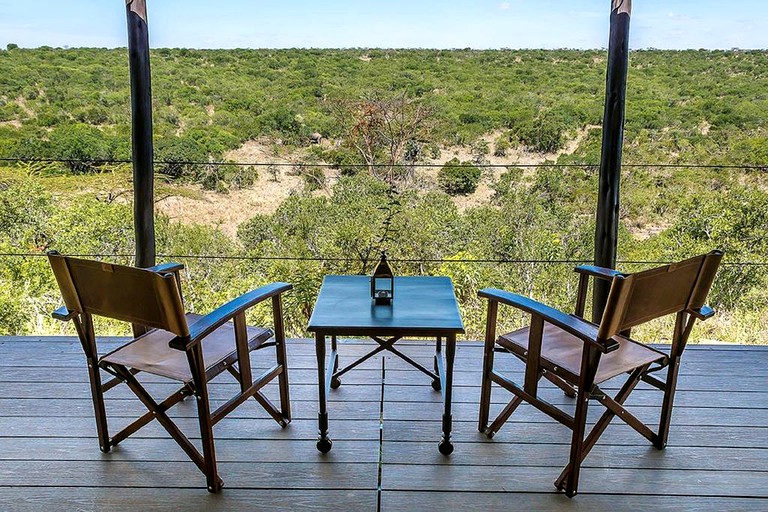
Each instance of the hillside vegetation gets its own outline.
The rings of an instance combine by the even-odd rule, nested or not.
[[[302,334],[323,274],[368,272],[380,249],[386,249],[401,274],[441,274],[453,277],[471,339],[482,336],[483,306],[475,292],[486,285],[511,289],[565,308],[574,299],[573,261],[590,261],[592,252],[606,54],[599,51],[277,50],[214,50],[158,49],[152,55],[157,184],[159,253],[185,258],[188,305],[201,312],[250,287],[278,278],[295,284],[286,310],[291,335]],[[768,317],[768,134],[768,53],[760,51],[644,51],[631,53],[627,103],[619,256],[625,262],[667,261],[720,247],[728,254],[711,297],[720,314],[700,327],[698,338],[765,343]],[[0,253],[41,254],[50,249],[79,254],[128,255],[133,253],[130,165],[113,162],[130,158],[130,102],[126,50],[15,48],[0,53],[0,158],[10,159],[0,173]],[[61,332],[46,315],[60,301],[44,257],[2,256],[0,268],[0,333]],[[198,202],[236,213],[211,222],[211,209],[195,208]],[[622,268],[633,271],[650,265],[625,263]],[[229,165],[230,159],[269,165]],[[509,326],[520,322],[518,316],[504,314]],[[51,159],[65,162],[31,162],[27,159]],[[697,165],[753,166],[748,169]],[[553,263],[520,263],[542,259]]]

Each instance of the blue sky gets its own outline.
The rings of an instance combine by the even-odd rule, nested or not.
[[[231,48],[236,47],[270,48],[301,47],[552,48],[602,48],[607,46],[610,0],[314,0],[148,0],[151,47]],[[768,48],[768,0],[634,0],[630,41],[631,48]],[[124,0],[0,0],[0,47],[13,42],[23,47],[52,46],[122,47],[127,45]]]

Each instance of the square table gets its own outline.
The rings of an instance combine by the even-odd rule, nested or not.
[[[318,450],[326,454],[333,445],[328,433],[327,395],[341,384],[340,376],[376,354],[385,350],[393,353],[432,378],[432,387],[442,392],[444,410],[442,420],[442,439],[438,446],[441,453],[448,455],[454,450],[450,437],[452,425],[451,406],[453,369],[457,334],[465,333],[451,279],[447,277],[395,277],[394,298],[391,305],[375,305],[371,297],[369,276],[352,276],[330,275],[325,277],[307,328],[315,334],[319,387],[319,433]],[[406,336],[436,338],[436,351],[434,359],[434,373],[395,348],[394,343]],[[336,336],[368,336],[380,346],[340,370]],[[326,339],[331,336],[331,352],[326,370]],[[446,339],[445,362],[442,353],[442,337]]]

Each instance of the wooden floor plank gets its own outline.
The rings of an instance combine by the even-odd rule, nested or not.
[[[90,511],[133,512],[150,510],[154,512],[218,512],[245,511],[284,512],[288,511],[331,512],[349,511],[372,512],[377,511],[377,494],[375,490],[321,490],[273,489],[265,490],[241,489],[225,487],[223,492],[213,495],[199,489],[177,488],[172,490],[157,488],[48,487],[44,488],[0,487],[0,501],[5,512],[55,512]]]
[[[580,478],[579,492],[595,494],[632,494],[643,495],[664,494],[682,496],[721,496],[740,497],[747,496],[768,498],[768,472],[736,471],[670,470],[661,468],[647,469],[601,468],[583,467]],[[386,490],[435,491],[459,491],[492,492],[500,489],[517,492],[546,492],[553,489],[553,482],[560,472],[557,468],[536,466],[528,467],[495,466],[491,469],[483,466],[409,465],[392,464],[383,474],[382,488]]]
[[[768,428],[768,409],[734,408],[727,407],[719,408],[711,408],[678,406],[673,409],[673,423],[679,427],[690,426],[743,426]],[[384,416],[386,420],[405,420],[424,417],[429,409],[439,413],[441,405],[439,402],[421,403],[397,402],[399,403],[384,403]],[[553,423],[552,419],[528,404],[522,404],[510,419],[509,423]],[[630,410],[641,420],[653,424],[658,423],[661,409],[660,405],[633,405]],[[454,418],[458,421],[472,421],[478,419],[478,403],[457,403],[452,408]],[[589,421],[595,422],[606,409],[596,404],[589,409]],[[492,415],[500,412],[502,404],[495,404],[491,410]],[[572,405],[565,409],[570,413],[573,409]]]
[[[91,398],[77,398],[52,400],[44,398],[4,399],[0,398],[0,408],[4,416],[51,417],[93,417],[93,408]],[[380,403],[371,401],[333,401],[334,416],[354,420],[369,419],[378,419],[380,412]],[[123,399],[106,399],[106,409],[109,418],[133,418],[146,412],[146,408],[136,399],[127,398]],[[307,400],[292,399],[292,413],[295,420],[308,419],[313,420],[317,418],[318,405],[315,399]],[[265,419],[269,417],[254,399],[243,404],[230,414],[226,418]],[[196,408],[191,400],[186,400],[170,410],[169,414],[173,417],[197,418]],[[217,407],[225,402],[221,399],[211,400],[212,407]]]
[[[760,391],[735,391],[729,392],[688,390],[675,394],[675,407],[735,407],[768,409],[768,392]],[[435,393],[429,385],[414,385],[412,386],[391,386],[386,389],[385,401],[389,403],[405,402],[428,403],[439,398],[439,394]],[[658,404],[662,396],[660,392],[654,389],[639,388],[632,393],[626,403],[630,406],[635,403]],[[454,390],[454,403],[472,403],[477,404],[479,400],[479,388],[456,386]],[[495,386],[492,395],[492,403],[506,404],[512,395]],[[548,398],[552,399],[555,405],[568,405],[573,402],[560,392],[555,392],[554,388],[550,388],[552,392]],[[369,390],[361,386],[359,397],[367,397],[364,393]],[[334,393],[329,396],[334,399]],[[541,396],[548,396],[544,392]]]
[[[75,366],[60,368],[5,367],[0,372],[0,383],[12,384],[51,383],[55,374],[55,382],[65,384],[78,384],[81,388],[88,385],[88,375],[84,364],[76,364]],[[747,390],[760,390],[766,381],[766,377],[749,373],[734,380],[732,373],[721,372],[713,375],[689,375],[682,372],[678,384],[678,390],[682,392],[691,390],[717,392]],[[429,386],[430,382],[428,377],[413,373],[414,369],[388,369],[386,377],[387,385],[420,386]],[[375,367],[357,368],[343,376],[343,385],[369,385],[381,383],[381,371],[380,363]],[[317,368],[305,369],[290,367],[290,380],[293,385],[317,386]],[[455,372],[454,385],[476,389],[479,394],[481,376],[479,370],[473,371]],[[514,381],[522,381],[524,373],[521,367],[507,372],[501,372]],[[170,381],[165,378],[143,373],[140,377],[142,382],[161,383]],[[615,379],[600,386],[607,391],[616,391],[622,384],[621,379]],[[228,382],[229,376],[222,376],[216,382]],[[266,369],[253,364],[254,373]],[[548,382],[542,382],[543,387],[553,388]],[[388,359],[388,366],[393,363]]]
[[[669,440],[669,446],[708,447],[749,447],[763,449],[768,448],[768,432],[765,428],[743,427],[723,427],[693,426],[683,427],[672,424]],[[498,443],[502,442],[536,444],[544,439],[549,443],[569,445],[571,438],[570,430],[555,422],[545,423],[515,423],[505,425],[491,441],[483,434],[478,433],[476,422],[454,422],[452,434],[456,442],[483,442]],[[439,416],[430,421],[428,417],[417,421],[385,421],[383,432],[384,441],[428,441],[439,438],[440,428]],[[645,447],[650,443],[627,425],[617,423],[610,425],[600,439],[600,444],[618,444]]]
[[[457,466],[462,465],[483,466],[491,470],[498,466],[563,468],[567,463],[569,455],[568,445],[543,442],[536,443],[494,442],[457,442],[455,450],[450,457],[443,456],[436,449],[436,442],[426,442],[384,441],[382,448],[382,459],[385,464],[418,465],[440,465]],[[754,448],[712,447],[706,450],[696,447],[672,446],[661,451],[649,445],[602,444],[598,443],[585,460],[584,467],[603,468],[616,467],[620,468],[665,469],[721,471],[739,471],[768,472],[768,461],[764,449]]]
[[[0,462],[0,469],[5,486],[54,487],[68,486],[83,487],[175,488],[180,486],[205,488],[205,477],[191,461],[174,463],[170,472],[168,462],[126,461],[113,460],[101,461],[77,461],[75,472],[71,462],[42,460],[26,461],[9,460]],[[223,462],[218,464],[219,472],[227,488],[266,489],[346,489],[351,490],[376,489],[378,465],[374,463],[321,464],[315,463],[279,463]]]
[[[81,461],[112,461],[187,462],[187,456],[169,436],[163,438],[129,438],[106,454],[100,453],[96,437],[58,438],[47,438],[44,443],[36,439],[0,437],[0,460]],[[378,463],[380,445],[377,439],[364,441],[346,440],[342,442],[326,455],[319,454],[315,447],[316,440],[295,439],[265,440],[243,439],[216,439],[215,443],[218,462],[266,463],[287,463],[314,462],[320,464],[349,463]]]
[[[250,419],[226,418],[213,428],[217,439],[254,439],[258,440],[281,439],[298,439],[311,440],[317,437],[317,420],[296,420],[282,430],[274,421],[266,419]],[[0,431],[3,437],[19,437],[45,440],[50,437],[95,437],[95,425],[92,418],[52,418],[42,422],[40,418],[8,418],[0,417]],[[378,440],[380,425],[379,420],[345,420],[331,421],[335,438],[354,440]],[[163,428],[153,423],[144,427],[130,438],[163,438],[169,436]],[[179,418],[175,423],[193,439],[199,438],[197,420],[192,418]],[[113,421],[110,432],[115,432],[123,425]]]
[[[768,409],[732,408],[710,408],[679,406],[674,409],[673,422],[677,427],[694,426],[739,426],[768,428]],[[0,409],[5,417],[25,417],[48,418],[52,416],[66,418],[70,417],[93,418],[92,402],[88,398],[50,400],[41,398],[31,399],[0,399]],[[428,419],[432,416],[441,414],[442,404],[436,400],[428,403],[408,402],[384,403],[384,416],[386,420]],[[380,404],[376,402],[336,401],[331,404],[332,419],[373,420],[380,416]],[[136,399],[106,400],[107,417],[116,419],[133,418],[147,411]],[[552,419],[526,404],[522,404],[509,421],[510,425],[517,423],[552,423]],[[315,400],[293,400],[293,416],[295,420],[316,420],[318,406]],[[227,418],[256,419],[268,419],[267,413],[254,401],[242,405]],[[468,422],[476,420],[478,413],[478,403],[457,403],[452,406],[454,420]],[[636,416],[644,421],[654,423],[659,419],[660,405],[635,405],[631,409]],[[190,401],[185,401],[169,411],[172,417],[196,418],[196,409]],[[589,409],[589,420],[594,421],[605,411],[601,406],[595,405]],[[502,404],[496,404],[492,409],[493,414],[500,410]],[[216,406],[223,404],[223,400],[215,400],[211,403]]]
[[[712,407],[768,409],[768,391],[741,388],[741,390],[726,392],[719,390],[706,391],[691,389],[680,389],[675,398],[675,407]],[[61,399],[76,399],[90,396],[88,383],[52,383],[43,385],[38,382],[0,382],[0,397],[8,399],[32,399],[44,396],[55,396]],[[387,386],[385,399],[389,403],[427,403],[440,400],[440,394],[433,390],[426,377],[423,382],[415,382],[409,385],[396,384]],[[378,382],[344,385],[332,391],[328,396],[330,402],[348,400],[376,402],[380,401],[380,378]],[[644,386],[634,391],[626,404],[659,405],[662,395],[658,390]],[[463,403],[478,404],[480,387],[455,385],[453,403]],[[223,380],[211,383],[210,392],[213,399],[227,399],[236,393],[240,387],[237,383]],[[291,383],[291,392],[294,398],[304,401],[316,401],[318,386],[314,383]],[[179,388],[179,384],[172,381],[146,383],[145,387],[153,396],[160,397],[168,396]],[[542,396],[558,405],[570,405],[573,401],[551,386],[542,386]],[[105,395],[107,399],[134,399],[132,392],[125,386],[116,386]],[[495,386],[492,395],[492,403],[504,404],[510,399],[511,394]],[[423,374],[414,374],[414,378],[421,378]],[[265,388],[275,390],[275,386]]]
[[[613,512],[621,510],[634,511],[678,512],[686,510],[701,512],[753,512],[764,509],[768,504],[765,499],[751,498],[646,495],[642,496],[622,495],[581,494],[571,500],[561,494],[550,493],[480,492],[439,492],[421,491],[409,492],[385,490],[382,494],[382,512],[394,512],[408,510],[416,510],[423,512],[468,511],[472,510],[518,512],[566,510],[570,512]]]

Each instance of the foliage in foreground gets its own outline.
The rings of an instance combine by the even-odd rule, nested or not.
[[[380,249],[387,249],[399,274],[438,274],[452,277],[470,339],[481,339],[484,320],[484,303],[476,297],[478,288],[499,287],[534,297],[554,306],[570,310],[575,294],[574,263],[556,263],[560,261],[590,261],[593,243],[593,204],[596,176],[579,169],[543,168],[533,177],[511,169],[494,184],[497,194],[492,203],[460,212],[444,192],[403,191],[398,198],[401,206],[393,216],[380,206],[390,200],[390,187],[365,174],[343,178],[335,185],[332,196],[291,195],[273,215],[258,215],[240,227],[237,244],[213,228],[175,224],[160,216],[157,227],[159,254],[183,255],[185,296],[190,309],[204,312],[246,290],[276,280],[292,282],[296,288],[286,297],[287,328],[291,336],[307,335],[304,330],[323,275],[334,273],[369,273]],[[717,319],[701,324],[695,337],[752,343],[768,339],[768,273],[765,266],[734,265],[737,261],[766,262],[768,243],[764,234],[768,219],[768,195],[754,186],[742,184],[745,177],[722,175],[730,194],[704,188],[669,214],[670,228],[643,240],[631,236],[623,224],[620,245],[620,259],[635,261],[673,260],[722,246],[728,254],[710,299],[719,312]],[[130,204],[84,196],[68,202],[45,191],[45,177],[22,176],[0,180],[0,252],[44,253],[48,248],[71,254],[103,254],[110,261],[130,263],[128,258],[112,256],[133,253],[132,213]],[[4,257],[0,270],[0,328],[3,333],[61,333],[63,327],[50,319],[49,312],[61,303],[45,257],[20,258]],[[503,309],[502,318],[507,328],[519,325],[523,318]],[[644,190],[641,177],[625,177],[627,194],[634,195],[634,186]],[[651,208],[665,202],[663,187],[648,199]],[[667,335],[669,325],[645,330],[649,336]],[[390,216],[391,230],[383,242],[381,230],[385,218]],[[257,309],[254,320],[268,322],[269,311]],[[114,324],[105,324],[106,332],[126,333]],[[230,258],[225,260],[196,257],[213,254]],[[624,265],[630,272],[650,265]],[[686,177],[670,176],[667,187]],[[523,263],[519,261],[544,260],[555,263]]]

